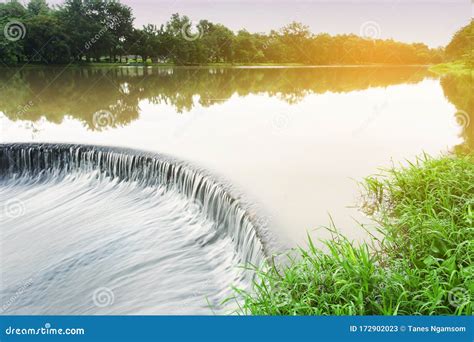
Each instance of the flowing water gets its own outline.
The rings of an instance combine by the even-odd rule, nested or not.
[[[220,313],[232,310],[234,303],[221,304],[232,293],[231,286],[247,287],[253,275],[239,266],[246,263],[259,264],[271,253],[304,242],[308,233],[315,239],[328,236],[317,228],[328,224],[330,214],[340,230],[354,240],[366,238],[356,221],[369,222],[356,208],[359,192],[356,182],[382,168],[426,152],[435,155],[449,151],[473,149],[473,84],[469,77],[435,76],[422,67],[240,68],[29,68],[0,70],[0,142],[7,143],[0,146],[0,266],[2,311],[14,314],[93,314]]]
[[[237,266],[247,263],[260,264],[264,257],[264,249],[256,225],[224,187],[214,182],[206,175],[174,160],[133,151],[113,150],[82,146],[48,145],[2,146],[0,153],[2,176],[0,183],[0,202],[6,204],[2,222],[2,250],[2,301],[6,312],[16,314],[117,314],[198,313],[221,312],[224,308],[220,301],[232,295],[231,286],[247,287],[252,275]],[[22,284],[22,295],[17,298],[18,284]]]

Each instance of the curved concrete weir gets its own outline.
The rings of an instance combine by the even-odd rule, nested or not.
[[[2,289],[0,298],[4,314],[203,314],[229,312],[233,304],[223,305],[221,301],[232,294],[231,286],[248,287],[253,275],[240,266],[247,263],[260,264],[268,253],[265,234],[255,218],[233,194],[231,188],[206,172],[181,161],[162,155],[127,149],[81,145],[49,144],[0,144],[1,265]]]

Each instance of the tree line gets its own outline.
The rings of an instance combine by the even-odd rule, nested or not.
[[[446,59],[449,61],[464,61],[469,67],[474,68],[474,20],[471,19],[470,23],[459,30],[455,33],[451,41],[446,47],[445,51]]]
[[[45,0],[31,0],[25,5],[15,0],[0,4],[0,27],[4,33],[0,35],[0,61],[6,64],[45,63],[50,64],[104,62],[114,63],[118,62],[143,61],[184,65],[219,63],[290,63],[319,65],[324,64],[421,64],[438,63],[444,60],[444,50],[430,48],[422,43],[403,43],[392,40],[377,39],[377,35],[368,38],[350,34],[332,36],[328,34],[313,34],[306,25],[294,22],[278,30],[273,30],[267,34],[249,32],[245,30],[234,32],[223,25],[203,20],[194,25],[188,17],[175,14],[165,23],[159,26],[150,24],[138,29],[134,27],[134,16],[131,8],[115,0],[66,0],[61,6],[49,6]]]

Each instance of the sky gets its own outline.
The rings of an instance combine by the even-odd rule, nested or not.
[[[384,39],[389,38],[405,42],[423,42],[432,47],[445,46],[457,30],[468,23],[472,16],[473,1],[469,0],[351,0],[275,0],[157,0],[121,0],[132,8],[136,19],[134,24],[138,27],[150,23],[159,25],[166,22],[173,13],[185,14],[194,21],[204,19],[223,24],[235,31],[244,28],[251,32],[268,32],[272,29],[277,29],[293,21],[301,22],[307,25],[313,33],[327,32],[333,34],[352,33],[373,36]],[[61,3],[61,0],[48,1],[54,4]]]

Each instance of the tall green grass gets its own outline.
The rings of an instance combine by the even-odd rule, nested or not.
[[[282,267],[272,266],[256,269],[258,276],[251,291],[235,290],[244,298],[240,312],[244,314],[269,315],[472,315],[474,310],[474,157],[444,157],[436,160],[425,156],[406,167],[386,170],[377,176],[368,178],[364,181],[367,208],[379,227],[378,238],[373,237],[372,243],[355,244],[333,230],[334,238],[325,242],[326,251],[319,250],[309,239],[309,247],[299,249],[296,257],[288,255],[289,265]]]

